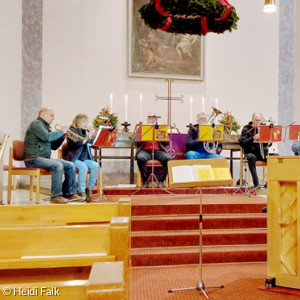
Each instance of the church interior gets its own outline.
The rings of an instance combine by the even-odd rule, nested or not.
[[[0,120],[0,235],[2,243],[0,253],[0,299],[19,298],[34,296],[38,299],[53,298],[81,300],[232,299],[292,300],[300,297],[300,285],[298,201],[300,197],[300,79],[300,6],[297,0],[112,0],[0,0],[0,35],[2,39],[0,50]]]

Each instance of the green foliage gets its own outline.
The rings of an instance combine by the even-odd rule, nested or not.
[[[228,111],[222,114],[222,119],[220,120],[219,121],[220,124],[224,125],[224,133],[229,134],[231,134],[232,131],[236,133],[237,133],[241,126],[240,125],[233,115]]]
[[[219,18],[226,12],[226,7],[221,4],[218,0],[161,0],[160,4],[164,11],[170,15],[172,19],[172,25],[165,31],[173,33],[204,35],[206,34],[201,25],[201,17],[207,17],[207,26],[209,30],[218,34],[223,33],[227,30],[231,32],[234,29],[238,29],[236,24],[239,19],[233,7],[231,7],[228,17],[223,20],[216,20]],[[168,17],[162,15],[155,9],[155,3],[151,1],[151,2],[143,6],[139,9],[142,19],[144,19],[146,25],[153,29],[159,29],[168,23]]]
[[[114,113],[110,113],[110,108],[102,108],[98,115],[94,118],[93,123],[94,128],[98,129],[100,125],[101,126],[112,126],[117,127],[118,123],[118,116]],[[108,119],[109,120],[104,120],[99,117],[107,117]]]

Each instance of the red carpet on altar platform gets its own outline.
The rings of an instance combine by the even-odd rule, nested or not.
[[[132,266],[151,266],[193,264],[199,263],[199,211],[200,195],[145,195],[143,196],[132,196],[131,243],[131,256]],[[267,206],[265,198],[254,197],[238,194],[227,195],[215,194],[211,195],[203,194],[203,263],[257,262],[266,262],[266,254],[267,232],[266,230],[267,222],[266,214],[262,213],[262,209]]]

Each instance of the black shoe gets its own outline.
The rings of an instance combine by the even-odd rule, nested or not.
[[[143,184],[144,189],[145,188],[148,188],[149,186],[149,182],[147,182]]]
[[[91,196],[91,191],[87,188],[86,187],[85,194],[86,192],[86,197],[85,201],[87,202],[91,202],[92,201]]]

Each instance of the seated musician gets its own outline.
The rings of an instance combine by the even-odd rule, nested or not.
[[[69,201],[77,201],[82,199],[76,193],[76,182],[75,165],[71,162],[60,159],[51,159],[51,150],[57,150],[64,141],[64,135],[68,130],[69,126],[63,126],[60,130],[53,132],[51,130],[50,125],[54,119],[54,110],[47,108],[42,108],[39,113],[37,119],[32,122],[27,129],[25,136],[25,143],[24,147],[25,157],[25,165],[29,168],[42,168],[52,173],[51,196],[50,202],[63,204]],[[63,181],[63,172],[65,176],[64,184]]]
[[[78,176],[78,193],[85,201],[90,202],[91,200],[91,192],[96,183],[96,181],[98,178],[98,163],[94,161],[90,149],[90,145],[95,134],[95,130],[88,131],[89,125],[89,120],[87,115],[83,114],[79,114],[75,116],[75,117],[70,128],[70,133],[68,134],[67,141],[68,146],[66,150],[63,154],[63,158],[73,162],[79,171]],[[86,187],[86,178],[88,169],[90,169],[89,179]],[[72,136],[72,132],[76,134]],[[78,138],[78,136],[83,138]]]
[[[256,166],[256,161],[262,161],[266,162],[266,158],[268,151],[268,143],[259,143],[259,127],[261,126],[263,119],[261,113],[254,113],[252,116],[252,120],[248,124],[243,127],[241,134],[240,143],[245,152],[248,165],[249,169],[251,173],[254,187],[259,187],[259,180],[257,175]]]
[[[292,151],[293,151],[295,156],[296,156],[300,155],[300,141],[294,141],[292,145]]]
[[[204,159],[213,158],[221,158],[220,154],[222,150],[222,145],[219,143],[216,150],[216,153],[208,153],[205,149],[203,143],[204,142],[199,141],[199,125],[207,123],[207,119],[205,113],[199,113],[197,116],[197,124],[190,128],[188,134],[186,144],[186,154],[185,154],[187,159],[201,159],[206,158]]]
[[[158,183],[162,188],[168,172],[167,164],[170,159],[171,161],[171,156],[167,153],[166,146],[170,143],[168,142],[146,141],[144,142],[136,142],[137,151],[136,152],[136,156],[138,167],[140,171],[143,184],[144,188],[149,186],[149,178],[150,174],[148,169],[146,165],[147,161],[154,159],[159,161],[162,165],[161,173],[158,179]],[[148,115],[147,123],[150,124],[157,125],[157,117],[153,114]],[[152,153],[154,154],[154,158],[152,158]]]

